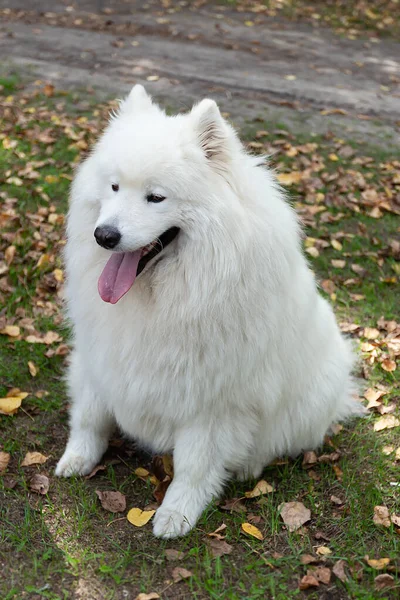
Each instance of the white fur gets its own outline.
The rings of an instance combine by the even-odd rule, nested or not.
[[[151,101],[141,86],[135,86],[87,160],[81,165],[73,184],[68,222],[66,254],[68,312],[74,328],[74,348],[69,374],[70,395],[72,400],[70,440],[55,472],[64,476],[88,473],[100,460],[114,425],[158,453],[173,452],[175,477],[154,520],[154,534],[166,538],[184,534],[192,528],[211,499],[220,493],[229,476],[258,477],[265,465],[278,456],[293,455],[320,445],[331,424],[356,413],[351,375],[353,356],[348,342],[341,336],[330,305],[319,296],[313,275],[301,251],[298,220],[270,171],[246,153],[231,127],[222,118],[215,103],[205,99],[188,114],[169,117]],[[119,227],[123,235],[117,250],[134,250],[150,242],[174,224],[182,229],[178,236],[163,252],[164,259],[146,268],[126,295],[115,306],[103,302],[97,291],[97,280],[111,252],[98,247],[93,236],[95,226],[107,223]],[[168,198],[159,204],[146,202],[146,193],[157,190]],[[112,182],[121,185],[118,194],[111,190]]]

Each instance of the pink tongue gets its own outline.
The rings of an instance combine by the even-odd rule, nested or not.
[[[136,277],[138,264],[141,256],[141,249],[134,252],[116,253],[112,254],[101,274],[98,283],[98,291],[103,301],[113,304],[117,303],[129,290],[132,286]]]

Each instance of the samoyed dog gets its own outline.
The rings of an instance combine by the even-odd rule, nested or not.
[[[192,528],[207,505],[230,477],[248,478],[260,476],[264,466],[277,457],[318,447],[332,424],[358,412],[353,397],[352,350],[340,332],[330,305],[318,294],[316,282],[302,253],[299,223],[275,179],[260,158],[248,155],[231,126],[223,119],[215,102],[206,98],[185,115],[169,116],[150,99],[141,85],[135,85],[88,158],[82,163],[73,182],[67,230],[66,259],[68,313],[73,325],[74,345],[69,371],[69,386],[72,403],[70,439],[55,472],[60,476],[89,473],[100,460],[115,426],[157,453],[173,452],[175,476],[154,519],[154,535],[166,538],[184,535]]]

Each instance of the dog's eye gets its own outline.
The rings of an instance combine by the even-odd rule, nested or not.
[[[153,194],[151,193],[146,196],[147,201],[150,202],[155,203],[159,203],[165,200],[166,198],[163,196],[159,194]]]
[[[112,186],[111,186],[113,191],[116,192],[120,191],[119,190],[119,184],[112,184]]]

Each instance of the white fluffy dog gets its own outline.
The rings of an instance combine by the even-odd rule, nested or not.
[[[173,452],[175,476],[154,519],[154,535],[167,538],[186,534],[229,477],[258,477],[265,465],[278,456],[293,455],[320,445],[331,424],[356,413],[351,374],[353,356],[348,342],[341,336],[330,305],[318,294],[316,282],[301,251],[299,222],[270,171],[262,166],[262,160],[248,155],[230,125],[223,119],[214,101],[205,99],[187,114],[168,117],[150,98],[141,85],[135,86],[78,172],[73,182],[67,232],[66,259],[68,312],[74,328],[74,348],[68,377],[72,402],[70,439],[56,470],[58,476],[89,473],[100,460],[116,423],[128,435],[159,453]]]

